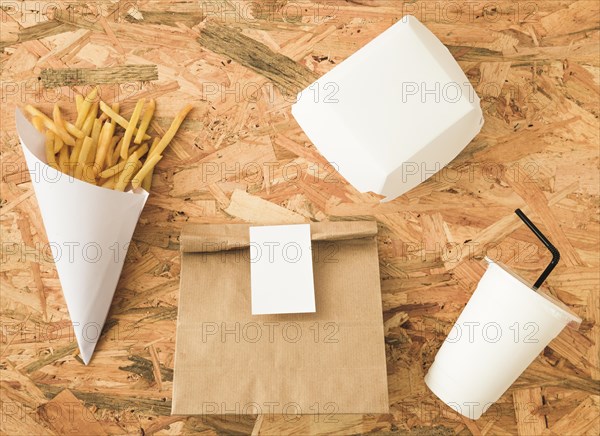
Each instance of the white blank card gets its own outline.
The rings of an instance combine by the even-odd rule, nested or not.
[[[310,225],[305,223],[298,225],[287,225],[250,227],[251,299],[253,315],[267,314],[300,313],[315,312],[315,299],[312,260]]]

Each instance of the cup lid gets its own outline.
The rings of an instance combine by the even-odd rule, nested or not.
[[[485,259],[488,264],[495,264],[507,273],[530,289],[533,293],[540,297],[539,302],[557,317],[563,319],[567,322],[566,326],[577,330],[581,324],[582,319],[567,306],[555,297],[539,289],[534,289],[528,282],[502,263],[491,259],[486,256]]]

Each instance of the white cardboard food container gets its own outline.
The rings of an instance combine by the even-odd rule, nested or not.
[[[471,419],[478,419],[493,403],[497,401],[549,343],[568,325],[575,327],[581,323],[581,319],[560,302],[533,289],[521,279],[505,267],[486,258],[488,267],[477,287],[436,356],[425,378],[425,383],[436,396],[453,409]]]
[[[16,126],[48,239],[48,246],[52,253],[82,359],[85,364],[89,363],[98,341],[108,313],[135,227],[149,194],[141,188],[134,191],[122,192],[93,185],[62,173],[46,164],[44,137],[27,120],[21,111],[16,109]]]
[[[360,191],[381,194],[389,201],[403,194],[436,173],[458,155],[480,130],[484,124],[478,96],[458,64],[441,41],[413,16],[406,16],[301,92],[292,108],[292,114],[319,151],[339,172],[349,182]]]

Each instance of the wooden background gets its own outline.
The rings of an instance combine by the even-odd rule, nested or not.
[[[577,435],[599,433],[599,224],[598,220],[599,80],[599,1],[454,2],[365,0],[345,1],[141,1],[91,2],[1,1],[2,127],[1,402],[0,430],[9,435],[70,434],[355,434],[362,433],[434,435],[466,434]],[[185,223],[324,221],[370,219],[378,222],[390,403],[389,415],[339,415],[331,418],[307,416],[170,417],[179,271],[178,234]],[[73,92],[85,92],[88,83],[100,83],[104,101],[122,100],[125,113],[131,113],[133,101],[141,96],[157,98],[156,131],[162,132],[185,101],[196,106],[155,173],[152,193],[138,224],[104,332],[89,367],[81,362],[35,198],[14,128],[14,106],[32,103],[48,112],[56,99],[73,116]],[[315,150],[290,114],[291,95],[329,70],[407,13],[421,19],[451,50],[482,99],[486,126],[447,169],[393,202],[380,205],[375,195],[361,194],[347,184]],[[482,255],[500,259],[533,282],[550,257],[512,212],[521,206],[558,247],[564,257],[545,287],[584,319],[579,331],[565,330],[481,419],[473,423],[456,415],[433,396],[423,383],[423,375],[482,273]],[[128,65],[146,65],[132,71]]]

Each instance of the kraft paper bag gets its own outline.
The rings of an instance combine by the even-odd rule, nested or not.
[[[316,312],[299,314],[251,315],[249,224],[211,225],[187,225],[180,234],[182,263],[173,393],[172,414],[291,414],[388,413],[388,401],[382,308],[375,222],[334,222],[330,223],[311,223],[311,233]]]

